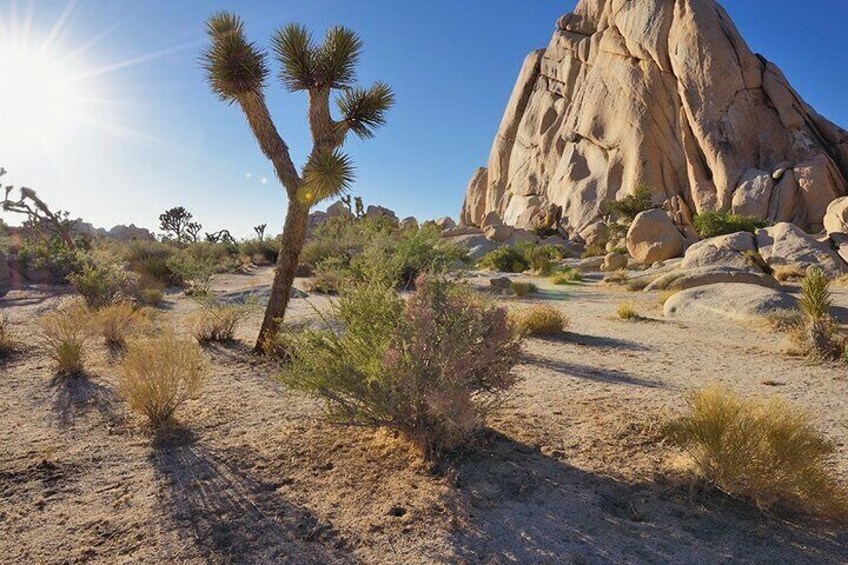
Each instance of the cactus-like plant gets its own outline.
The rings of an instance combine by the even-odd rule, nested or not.
[[[387,84],[379,82],[368,88],[356,86],[355,72],[364,43],[355,32],[339,26],[328,29],[322,43],[318,44],[306,28],[297,24],[286,25],[272,36],[273,53],[280,66],[279,79],[290,92],[305,91],[309,94],[308,119],[313,146],[305,165],[298,171],[266,105],[264,90],[270,72],[264,51],[245,37],[243,20],[232,13],[224,12],[213,15],[207,22],[207,31],[211,42],[202,55],[203,63],[212,90],[222,101],[240,106],[264,155],[273,163],[277,177],[287,192],[288,206],[271,294],[255,349],[262,353],[264,343],[275,336],[284,317],[302,248],[306,237],[308,215],[311,207],[321,201],[338,195],[349,187],[353,179],[353,168],[350,158],[340,151],[350,131],[362,138],[372,138],[376,128],[384,124],[386,111],[394,104],[394,94]],[[335,120],[330,109],[331,91],[338,91],[336,102],[341,118]]]

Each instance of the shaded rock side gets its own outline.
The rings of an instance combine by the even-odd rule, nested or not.
[[[819,229],[828,204],[848,191],[848,132],[829,122],[803,101],[776,66],[750,50],[723,8],[712,0],[639,0],[580,0],[574,12],[560,18],[548,48],[531,53],[525,60],[492,147],[487,168],[475,172],[462,211],[462,222],[478,226],[487,213],[496,211],[506,224],[514,225],[526,210],[552,203],[563,207],[563,227],[577,233],[601,216],[603,203],[632,194],[640,184],[652,190],[655,205],[673,201],[681,211],[740,210],[774,221],[790,221],[805,229]],[[691,213],[680,213],[681,223],[690,222]]]

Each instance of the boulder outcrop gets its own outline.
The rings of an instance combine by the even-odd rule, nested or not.
[[[460,221],[479,226],[488,213],[496,211],[506,224],[517,225],[527,211],[555,204],[563,207],[563,228],[577,234],[602,216],[605,202],[633,194],[640,185],[650,188],[655,205],[666,203],[671,216],[685,230],[694,213],[710,210],[736,211],[774,222],[789,221],[806,230],[819,230],[829,202],[848,192],[848,133],[821,116],[801,98],[774,64],[751,51],[723,8],[713,0],[645,0],[626,2],[619,0],[580,0],[573,12],[560,18],[548,48],[531,53],[525,60],[492,146],[487,168],[477,170],[469,185]]]
[[[629,227],[626,238],[627,249],[631,256],[639,262],[648,265],[658,261],[664,261],[681,255],[684,250],[684,238],[664,211],[657,209],[652,209],[638,214]]]

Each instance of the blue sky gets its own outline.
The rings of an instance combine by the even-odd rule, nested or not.
[[[211,231],[227,227],[239,236],[249,235],[251,226],[266,222],[274,232],[281,228],[285,207],[283,192],[257,148],[240,112],[219,102],[208,90],[196,59],[204,43],[203,22],[210,13],[227,8],[244,16],[250,38],[265,46],[272,31],[289,20],[304,23],[319,36],[328,25],[340,23],[358,30],[366,44],[359,77],[364,84],[383,79],[395,87],[398,102],[386,125],[372,141],[351,140],[346,147],[358,166],[353,193],[397,211],[422,218],[458,214],[466,183],[476,167],[483,165],[523,58],[530,50],[546,46],[558,17],[574,8],[575,0],[434,0],[426,3],[401,0],[260,0],[251,2],[174,0],[78,0],[69,6],[68,0],[0,0],[0,46],[18,43],[41,46],[57,23],[67,16],[49,52],[64,56],[79,51],[67,64],[75,76],[86,75],[75,83],[85,100],[86,123],[67,123],[46,142],[22,131],[0,132],[0,165],[10,170],[5,182],[31,185],[50,203],[98,225],[132,222],[154,228],[161,210],[181,204]],[[751,47],[779,65],[802,96],[821,113],[843,126],[848,126],[848,41],[843,22],[848,21],[848,1],[724,0],[724,4]],[[268,91],[269,106],[298,164],[309,149],[303,93],[289,94],[273,82]],[[18,108],[0,107],[0,123],[20,123]],[[54,94],[49,87],[37,99],[48,106]]]

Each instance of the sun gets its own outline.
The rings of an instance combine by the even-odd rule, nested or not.
[[[26,146],[37,144],[51,145],[55,142],[67,142],[86,118],[86,94],[79,72],[66,60],[53,56],[41,47],[35,47],[22,42],[16,44],[0,43],[0,135],[20,145]]]

